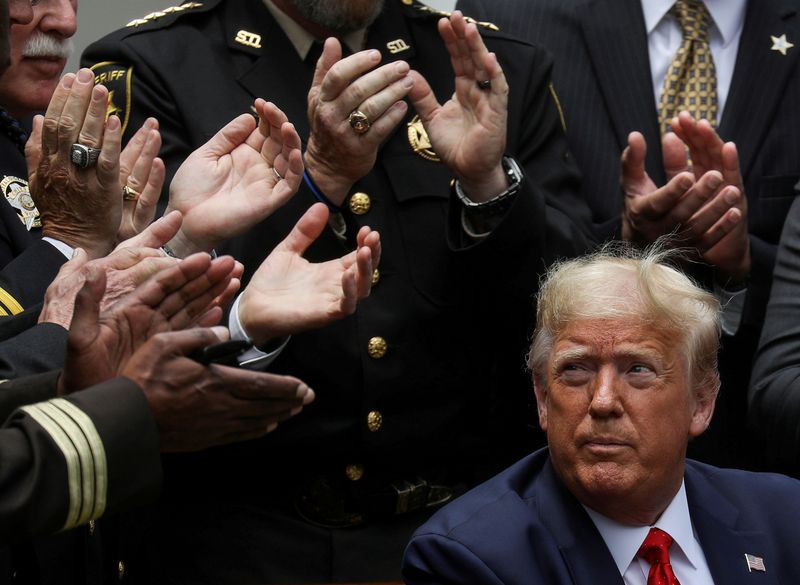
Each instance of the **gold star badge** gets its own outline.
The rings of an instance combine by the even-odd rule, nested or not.
[[[785,56],[788,50],[795,46],[794,44],[788,41],[785,34],[783,34],[779,37],[771,36],[772,44],[771,50],[780,52],[781,54]]]

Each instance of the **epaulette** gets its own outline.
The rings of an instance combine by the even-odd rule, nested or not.
[[[133,20],[126,25],[126,27],[138,27],[155,21],[170,15],[172,15],[199,8],[203,6],[203,3],[199,2],[187,2],[180,5],[168,7],[158,11],[152,12],[140,18]]]
[[[451,14],[451,12],[443,11],[433,8],[415,0],[400,0],[403,5],[413,7],[417,12],[448,18]],[[499,27],[493,23],[484,21],[478,21],[471,17],[465,15],[464,17],[467,22],[475,24],[480,27],[495,31],[500,31]]]

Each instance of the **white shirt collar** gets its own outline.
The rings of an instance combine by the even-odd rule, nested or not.
[[[705,0],[705,4],[723,41],[722,45],[727,46],[736,36],[743,26],[747,0]],[[649,36],[667,14],[675,0],[642,0],[642,5],[646,27]]]
[[[635,558],[639,548],[650,530],[651,526],[632,526],[619,523],[608,518],[585,506],[583,506],[596,526],[607,546],[622,576]],[[702,550],[693,532],[684,483],[682,483],[678,492],[654,525],[668,533],[674,540],[673,547],[679,547],[693,567],[697,568],[703,561]]]

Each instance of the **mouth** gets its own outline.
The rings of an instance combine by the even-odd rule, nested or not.
[[[23,62],[41,71],[49,76],[54,75],[59,76],[64,68],[66,63],[66,59],[59,56],[38,56],[36,57],[23,57]]]
[[[627,441],[616,437],[599,436],[587,438],[582,445],[588,451],[597,455],[612,455],[632,447]]]

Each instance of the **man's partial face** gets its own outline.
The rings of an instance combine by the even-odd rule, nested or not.
[[[552,463],[569,490],[584,504],[619,522],[642,525],[654,522],[678,490],[683,476],[685,453],[689,437],[698,435],[705,430],[713,406],[696,401],[689,389],[691,382],[682,345],[663,329],[631,319],[579,319],[568,326],[555,341],[546,376],[546,387],[537,382],[536,392],[541,424],[547,434]]]
[[[16,116],[21,117],[35,111],[46,109],[51,97],[54,92],[72,48],[70,39],[77,30],[77,0],[42,0],[33,9],[33,18],[28,24],[13,24],[11,28],[11,63],[9,68],[0,78],[0,104]]]
[[[368,27],[381,12],[385,0],[291,0],[297,9],[308,19],[331,31],[339,33],[346,33]]]

